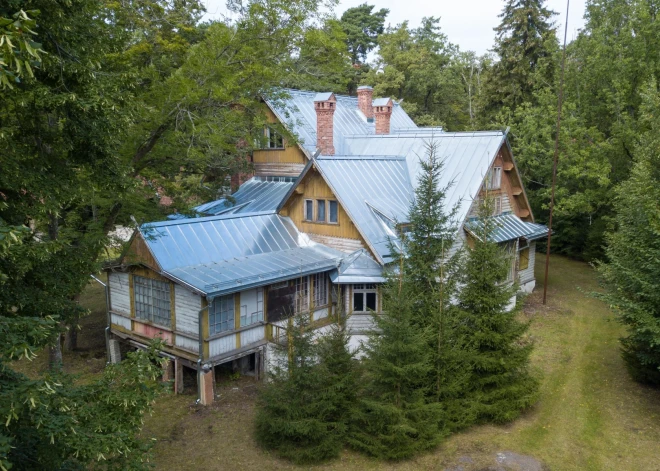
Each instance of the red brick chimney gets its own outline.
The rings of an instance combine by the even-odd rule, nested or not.
[[[375,134],[390,134],[390,122],[392,113],[393,105],[391,98],[379,98],[373,102],[373,109],[375,116]]]
[[[333,117],[336,107],[336,99],[333,93],[328,92],[317,94],[314,99],[314,103],[317,120],[317,142],[316,146],[321,155],[335,155],[335,150],[333,140]]]
[[[369,121],[373,121],[374,116],[373,111],[373,107],[372,103],[373,99],[373,88],[369,86],[361,86],[357,88],[358,104],[358,108],[365,116]]]

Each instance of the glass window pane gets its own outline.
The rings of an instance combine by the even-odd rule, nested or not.
[[[334,223],[336,223],[338,219],[338,208],[337,201],[329,201],[329,222]]]
[[[366,293],[366,304],[367,310],[376,311],[376,293]]]
[[[309,221],[313,220],[313,201],[311,200],[305,200],[305,219]]]
[[[317,221],[321,222],[325,222],[325,215],[326,209],[325,204],[325,200],[317,200]]]
[[[353,298],[353,311],[357,312],[361,312],[364,311],[364,294],[362,293],[354,293]]]

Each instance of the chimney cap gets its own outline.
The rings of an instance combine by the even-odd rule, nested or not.
[[[378,98],[374,100],[373,101],[373,106],[376,107],[393,106],[393,102],[392,102],[391,98]]]
[[[317,93],[314,98],[314,102],[337,101],[336,100],[334,96],[334,93],[330,92],[324,92],[322,93]]]
[[[357,88],[358,91],[363,90],[373,90],[373,87],[372,87],[368,85],[362,85]]]

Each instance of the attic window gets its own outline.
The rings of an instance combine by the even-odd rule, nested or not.
[[[284,149],[283,139],[281,134],[277,133],[272,127],[266,126],[264,130],[264,134],[266,139],[266,149]]]
[[[328,222],[331,223],[335,223],[335,225],[338,221],[338,205],[337,201],[332,200],[328,200],[328,211],[329,213],[328,218]]]
[[[486,180],[486,189],[491,190],[500,189],[501,185],[502,167],[493,167],[489,173]]]

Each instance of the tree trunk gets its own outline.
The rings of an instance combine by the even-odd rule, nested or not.
[[[71,321],[69,327],[65,336],[65,351],[73,351],[77,349],[78,331],[79,324],[78,323],[79,317],[76,315]]]
[[[55,338],[53,344],[49,348],[49,369],[52,371],[61,371],[63,363],[61,343],[61,335],[58,331]]]

